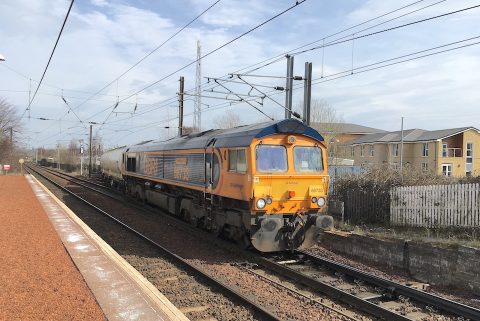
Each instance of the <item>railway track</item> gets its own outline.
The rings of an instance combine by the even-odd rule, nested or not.
[[[480,310],[433,294],[364,272],[355,268],[326,259],[307,252],[298,250],[288,255],[265,257],[257,258],[256,263],[252,264],[247,262],[239,265],[250,272],[269,279],[280,284],[294,282],[303,286],[302,292],[307,297],[313,300],[319,300],[318,293],[326,294],[330,297],[357,308],[360,310],[385,320],[480,320]],[[332,304],[331,301],[324,304]]]
[[[129,226],[124,223],[105,211],[91,203],[74,192],[62,186],[54,180],[41,173],[41,169],[30,166],[26,168],[30,173],[34,172],[42,177],[63,191],[74,197],[116,223],[133,234],[152,245],[173,261],[184,269],[198,277],[198,276],[205,280],[215,288],[220,289],[220,291],[236,301],[248,307],[259,320],[267,320],[278,321],[282,320],[273,313],[242,294],[235,289],[220,281],[214,278],[186,260],[156,242],[149,237]],[[44,169],[49,173],[61,178],[77,181],[75,183],[93,190],[107,196],[112,196],[107,193],[96,188],[88,187],[87,183],[101,188],[99,184],[88,182],[82,179],[72,177],[69,175],[50,170]],[[194,312],[195,308],[192,310],[187,308],[182,310],[189,312]],[[207,308],[204,306],[198,306],[197,309]],[[82,181],[87,184],[78,183],[78,181]],[[216,320],[214,317],[206,320]],[[168,266],[167,271],[173,268]],[[178,278],[178,274],[172,278]]]
[[[316,256],[304,251],[296,251],[288,255],[263,257],[256,257],[246,261],[234,264],[240,268],[256,276],[295,293],[342,316],[343,319],[356,320],[365,318],[362,315],[345,308],[345,304],[375,317],[386,320],[480,320],[480,310],[447,299],[369,274],[351,267],[344,265]],[[116,198],[121,196],[102,185],[51,170],[52,174],[60,176],[84,187],[95,190],[107,196]],[[242,302],[249,305],[256,305],[253,301],[242,295],[234,289],[230,288],[227,292],[234,296],[238,295],[243,296]],[[169,254],[187,267],[189,262],[165,249]],[[267,319],[276,317],[274,313],[262,307],[263,313],[267,312]],[[194,266],[192,271],[200,270]],[[221,282],[217,286],[225,286]],[[210,277],[203,271],[206,277]]]

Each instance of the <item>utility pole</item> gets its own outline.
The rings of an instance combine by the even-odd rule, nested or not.
[[[180,78],[180,82],[179,101],[179,119],[178,136],[181,137],[183,133],[183,117],[184,97],[184,78],[182,75]]]
[[[403,151],[404,135],[403,131],[404,117],[401,117],[401,138],[400,155],[400,166],[401,180],[403,184]]]
[[[91,177],[92,167],[92,129],[93,125],[91,124],[90,123],[89,140],[89,177]]]
[[[293,78],[294,60],[294,56],[288,55],[286,55],[287,61],[287,68],[286,83],[285,92],[286,96],[285,105],[285,118],[288,119],[292,117],[292,99],[293,89],[292,91],[293,83]]]
[[[304,123],[308,126],[310,126],[310,119],[311,97],[311,92],[312,70],[312,63],[306,62],[305,65],[304,91],[304,98],[303,119]]]
[[[10,144],[12,148],[13,146],[13,127],[10,127]]]
[[[58,156],[57,165],[57,169],[60,169],[60,143],[57,143],[57,150]]]
[[[83,150],[84,152],[83,144],[83,139],[81,139],[79,140],[80,146],[80,175],[83,176]]]
[[[201,48],[200,43],[201,42],[197,41],[197,54],[196,73],[195,86],[195,90],[194,113],[194,119],[193,124],[194,130],[198,132],[201,131]]]

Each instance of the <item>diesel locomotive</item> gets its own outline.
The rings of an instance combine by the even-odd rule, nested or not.
[[[323,230],[331,227],[333,220],[326,213],[328,183],[326,146],[323,137],[314,129],[293,118],[280,121],[243,126],[230,129],[210,130],[164,141],[152,141],[108,151],[101,158],[102,173],[111,185],[120,189],[141,201],[155,205],[193,224],[222,235],[263,252],[283,251],[311,246]]]

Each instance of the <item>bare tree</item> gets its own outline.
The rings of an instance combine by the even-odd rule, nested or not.
[[[221,115],[216,117],[213,119],[213,123],[214,127],[222,129],[225,129],[237,127],[241,125],[241,121],[239,115],[232,111],[228,110],[227,112]]]
[[[12,165],[16,165],[17,161],[14,157],[16,147],[19,142],[17,134],[22,131],[21,118],[18,113],[16,108],[11,105],[4,99],[0,97],[0,163],[3,164],[6,162],[10,163]]]
[[[330,159],[346,156],[346,149],[342,142],[340,135],[344,133],[344,120],[342,115],[339,115],[333,106],[324,99],[312,99],[311,104],[310,125],[321,133],[324,138],[328,148],[328,154]],[[301,114],[303,113],[303,102],[297,106],[296,110]]]

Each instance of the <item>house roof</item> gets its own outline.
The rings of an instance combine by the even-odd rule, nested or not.
[[[421,129],[414,129],[404,130],[404,135],[403,142],[409,142],[432,141],[434,140],[446,138],[463,132],[470,129],[480,131],[474,127],[460,127],[462,128],[457,128],[429,131]],[[366,135],[362,137],[356,139],[351,142],[352,145],[356,144],[375,143],[386,143],[401,142],[401,131],[395,131],[393,132],[387,132],[383,133]]]
[[[366,134],[385,133],[386,131],[379,129],[360,125],[351,123],[322,123],[312,122],[310,125],[322,133],[326,133],[357,134]]]

